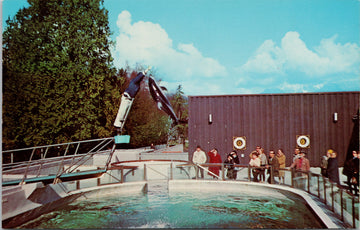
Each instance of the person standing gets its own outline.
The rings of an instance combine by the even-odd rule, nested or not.
[[[277,157],[279,165],[279,169],[282,169],[286,167],[286,157],[282,149],[278,149],[278,152]],[[280,185],[282,180],[282,183],[285,183],[284,179],[285,175],[285,171],[283,170],[279,170],[279,181]]]
[[[207,159],[205,152],[203,151],[202,150],[200,146],[197,146],[195,152],[193,153],[192,162],[195,164],[202,164],[206,163]],[[204,177],[204,169],[201,168],[197,166],[195,166],[196,173],[196,177],[200,176],[199,175],[199,170],[200,172],[202,180]]]
[[[214,164],[218,163],[222,163],[221,157],[216,148],[214,148],[209,152],[208,153],[209,159],[209,163],[214,163]],[[212,178],[217,178],[213,174],[217,175],[219,178],[219,171],[221,168],[221,166],[210,166],[209,169],[210,172],[208,174],[212,176],[214,177]]]
[[[299,157],[297,157],[290,167],[291,168],[295,168],[296,170],[305,171],[310,171],[310,165],[309,160],[305,157],[306,153],[303,151],[301,151],[299,155]]]
[[[230,179],[234,179],[234,175],[235,165],[234,167],[235,163],[234,160],[231,154],[231,153],[227,155],[227,157],[224,162],[224,166],[227,170],[227,172],[226,176]]]
[[[254,182],[258,182],[259,180],[258,181],[258,176],[260,171],[258,170],[260,169],[255,167],[260,167],[260,160],[258,156],[258,153],[255,151],[254,151],[250,154],[251,158],[251,159],[249,163],[250,166],[254,168],[252,168],[253,180]]]
[[[354,194],[353,193],[353,187],[355,187],[355,193],[356,191],[356,186],[352,183],[352,179],[354,176],[355,166],[356,168],[355,162],[356,164],[355,160],[357,159],[358,155],[356,151],[352,151],[352,158],[346,161],[345,162],[343,168],[342,174],[346,175],[347,177],[347,184],[350,191],[350,193]]]
[[[321,169],[321,175],[325,176],[323,177],[328,177],[327,169],[328,165],[328,160],[333,152],[333,150],[332,149],[328,149],[326,155],[322,156],[321,159],[320,165]]]
[[[352,181],[354,182],[353,186],[354,185],[355,196],[358,196],[359,179],[359,167],[360,157],[360,153],[358,150],[357,154],[357,158],[354,159],[354,174],[353,174],[356,180],[357,181]]]
[[[329,157],[327,165],[327,173],[329,180],[340,185],[339,177],[338,166],[337,154],[335,151],[331,151],[330,157]]]
[[[260,180],[261,182],[265,182],[265,173],[266,169],[265,168],[268,164],[267,157],[265,153],[263,148],[261,148],[259,157],[260,159],[260,165],[262,168],[260,170]]]
[[[300,158],[300,149],[299,148],[295,148],[294,151],[293,159],[293,163],[294,163],[296,159]]]
[[[271,178],[278,177],[279,175],[279,164],[278,159],[279,158],[275,157],[275,152],[272,150],[270,150],[269,155],[269,160],[268,165],[272,168],[268,169],[268,174],[270,175],[267,181],[271,184]],[[273,173],[273,174],[271,173],[272,171]]]
[[[240,161],[236,151],[234,149],[231,153],[231,155],[233,159],[235,164],[240,164]],[[233,173],[233,179],[236,180],[237,178],[237,174],[239,170],[239,167],[235,167]]]
[[[306,153],[303,151],[301,151],[298,158],[295,159],[295,160],[290,167],[290,168],[294,168],[298,171],[295,175],[296,178],[295,187],[303,189],[305,189],[307,174],[306,174],[302,172],[306,172],[310,171],[310,165],[309,161],[305,156]]]

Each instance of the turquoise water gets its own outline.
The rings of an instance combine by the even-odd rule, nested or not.
[[[64,228],[68,229],[75,228],[186,228],[296,228],[324,228],[302,200],[294,196],[282,195],[271,198],[271,189],[268,195],[247,194],[243,192],[239,193],[213,193],[209,192],[201,193],[176,192],[125,196],[114,194],[99,198],[94,198],[74,202],[60,209],[44,215],[19,227],[20,228]]]

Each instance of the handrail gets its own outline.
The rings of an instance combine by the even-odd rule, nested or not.
[[[355,207],[359,201],[357,197],[352,194],[347,193],[345,189],[342,186],[332,182],[327,178],[319,174],[308,171],[297,170],[287,167],[289,168],[279,168],[277,172],[284,171],[284,183],[278,186],[287,186],[302,190],[317,197],[333,212],[339,215],[344,223],[350,224],[355,228],[357,227],[359,219],[357,211]],[[109,168],[106,170],[119,170],[121,173],[121,183],[125,182],[124,177],[132,175],[128,175],[130,171],[134,172],[140,169],[140,176],[138,173],[135,178],[146,181],[147,179],[147,170],[157,170],[153,167],[146,167],[146,162],[177,162],[176,168],[172,167],[172,163],[170,166],[170,176],[163,175],[168,179],[173,180],[173,170],[179,170],[180,174],[176,174],[175,178],[182,178],[185,176],[191,179],[191,171],[193,167],[198,167],[208,171],[205,167],[214,166],[222,167],[222,176],[216,176],[216,178],[225,180],[224,173],[225,175],[225,163],[215,163],[195,164],[191,162],[182,160],[170,160],[162,159],[160,160],[153,159],[149,160],[136,160],[122,161],[109,164]],[[251,182],[251,168],[272,169],[272,166],[262,166],[258,167],[240,164],[235,164],[234,167],[238,167],[242,169],[248,169],[248,177],[244,178]],[[123,165],[130,163],[136,163],[137,162],[144,162],[144,167],[142,168],[137,166]],[[187,175],[179,175],[184,171]],[[237,181],[241,181],[242,179],[238,177]],[[274,173],[269,174],[274,178]],[[244,171],[241,175],[246,176]],[[299,178],[298,175],[302,175]],[[195,170],[195,175],[197,174]]]
[[[27,150],[38,149],[50,147],[55,147],[59,146],[76,144],[81,143],[85,143],[92,142],[109,139],[113,139],[113,137],[107,137],[109,138],[105,138],[93,139],[80,141],[64,143],[50,145],[38,146],[25,148],[19,149],[5,150],[1,152],[3,153],[7,153],[23,151]]]
[[[20,184],[22,184],[26,181],[30,167],[34,167],[38,166],[37,172],[35,177],[33,177],[31,181],[40,176],[40,171],[44,163],[50,163],[48,162],[58,163],[60,159],[60,163],[57,167],[57,171],[53,183],[58,183],[60,178],[68,171],[70,173],[74,172],[78,167],[82,165],[95,154],[105,151],[103,149],[111,143],[114,139],[112,136],[111,138],[93,139],[93,140],[73,142],[68,143],[51,145],[45,146],[40,146],[29,148],[13,150],[6,151],[2,152],[9,153],[32,150],[31,155],[29,161],[21,162],[15,164],[11,163],[12,167],[5,172],[9,173],[15,166],[14,170],[22,170],[23,167],[26,167],[23,177],[21,180]],[[44,159],[42,154],[41,159],[37,160],[32,160],[36,150],[46,148],[45,157],[48,152],[49,148],[55,146],[66,146],[66,150],[61,157],[51,158]],[[97,145],[89,146],[92,148],[85,154],[77,154],[79,149],[80,143],[95,143]],[[109,157],[104,166],[104,170],[107,170],[113,153],[115,149],[115,143],[112,149],[109,153]],[[70,146],[77,143],[75,154],[71,156],[67,156],[70,154]],[[69,167],[63,169],[64,164],[65,160],[72,159]],[[84,161],[83,161],[86,157],[90,157]],[[71,169],[75,164],[76,166],[75,168]],[[96,142],[101,142],[97,144]],[[77,158],[77,160],[74,159]]]
[[[200,167],[200,168],[205,170],[206,171],[219,179],[224,179],[219,176],[210,171],[203,167],[199,164],[194,164],[199,167]]]

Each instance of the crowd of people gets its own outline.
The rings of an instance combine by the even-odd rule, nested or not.
[[[257,145],[256,150],[255,150],[250,153],[250,160],[249,165],[253,167],[252,169],[253,181],[258,182],[266,182],[266,169],[271,166],[272,170],[267,170],[267,174],[269,174],[267,181],[269,183],[271,183],[271,179],[275,177],[279,177],[279,184],[284,183],[285,177],[285,170],[280,169],[285,169],[286,165],[286,157],[284,153],[283,149],[278,149],[276,154],[274,150],[270,150],[268,157],[265,153],[264,149]],[[306,157],[306,153],[298,148],[295,148],[294,155],[290,168],[295,168],[295,170],[304,171],[310,171],[310,162]],[[301,172],[298,174],[301,175]]]
[[[250,158],[249,165],[252,166],[251,173],[252,171],[253,181],[258,182],[265,182],[272,183],[271,179],[277,177],[279,180],[279,184],[284,183],[285,175],[285,170],[286,164],[286,157],[282,149],[278,149],[276,153],[272,150],[269,151],[268,156],[265,153],[264,149],[257,145],[256,150],[251,152],[249,156]],[[221,156],[216,148],[214,148],[206,154],[198,145],[196,149],[193,155],[193,163],[198,164],[210,163],[224,163],[224,166],[227,170],[226,175],[228,179],[236,180],[239,168],[235,166],[239,164],[239,158],[235,150],[226,155],[226,159],[222,162]],[[321,157],[321,174],[332,182],[340,185],[339,172],[339,164],[337,158],[337,152],[330,148],[325,155]],[[353,151],[353,157],[345,162],[343,170],[343,174],[347,176],[347,182],[350,192],[356,195],[358,194],[359,171],[359,165],[360,153],[356,151]],[[291,166],[290,167],[296,169],[296,176],[302,176],[304,172],[310,171],[310,163],[306,156],[306,152],[302,151],[298,148],[295,148]],[[214,165],[209,167],[208,174],[214,178],[218,178],[221,166]],[[196,167],[196,175],[198,176],[199,170],[201,173],[201,178],[204,178],[204,170],[200,167]],[[266,181],[266,174],[269,175]],[[269,169],[270,166],[272,170]]]
[[[250,160],[249,165],[255,168],[252,169],[253,180],[257,182],[266,182],[266,174],[268,174],[267,180],[270,184],[271,180],[271,177],[279,177],[279,182],[284,183],[285,172],[278,169],[285,168],[286,157],[282,149],[278,149],[277,154],[272,150],[269,151],[269,156],[266,155],[264,149],[257,145],[256,149],[249,154]],[[227,171],[226,175],[228,179],[236,180],[239,169],[236,165],[238,165],[240,161],[237,152],[234,150],[227,154],[226,159],[222,162],[221,156],[216,148],[214,148],[206,154],[201,148],[202,147],[198,146],[193,154],[193,158],[192,160],[194,164],[203,164],[207,162],[209,163],[224,163],[224,167],[228,170]],[[289,167],[305,171],[309,171],[310,167],[309,160],[305,158],[305,152],[300,152],[300,149],[295,149],[293,164]],[[221,166],[214,165],[209,167],[209,171],[208,174],[214,178],[219,177],[219,173],[221,169]],[[204,178],[204,169],[200,167],[196,167],[196,175],[198,176],[200,171],[201,178]],[[265,171],[270,165],[274,169]],[[272,171],[275,175],[270,175]]]

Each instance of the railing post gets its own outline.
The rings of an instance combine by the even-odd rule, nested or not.
[[[291,168],[291,186],[293,189],[294,185],[294,181],[295,169],[293,168]]]
[[[121,166],[121,183],[124,183],[124,166]],[[145,169],[145,163],[144,165],[144,171]],[[144,176],[145,178],[145,175]]]
[[[194,167],[195,171],[195,176],[196,180],[198,180],[198,176],[200,169],[198,165],[198,164],[193,165],[196,167]]]
[[[332,206],[331,205],[332,209],[331,209],[334,213],[334,195],[333,184],[331,181],[331,192]]]
[[[170,180],[173,180],[173,162],[171,162],[170,167]]]
[[[11,163],[14,163],[14,154],[15,153],[11,152]]]
[[[323,180],[324,188],[324,203],[327,205],[326,188],[326,181],[324,177],[325,176],[322,176]]]
[[[320,176],[317,176],[318,186],[318,196],[320,199]]]
[[[249,164],[248,167],[248,181],[251,182],[251,168]]]
[[[99,176],[97,179],[97,186],[100,186],[101,182],[101,180]],[[98,170],[102,168],[98,167],[97,167]]]
[[[222,180],[225,180],[225,168],[223,162],[221,166],[222,176]]]
[[[341,212],[341,220],[344,221],[343,206],[343,191],[340,187],[340,198]]]
[[[355,208],[355,196],[352,196],[352,214],[353,224],[353,228],[356,228],[356,223]]]
[[[270,180],[271,184],[274,184],[274,170],[272,166],[270,166]]]
[[[79,190],[80,188],[80,180],[77,180],[76,183],[76,190]],[[80,170],[77,170],[77,172],[80,172]]]
[[[310,184],[311,176],[311,172],[307,172],[308,183],[307,184],[308,193],[310,193],[311,195],[310,188]]]

